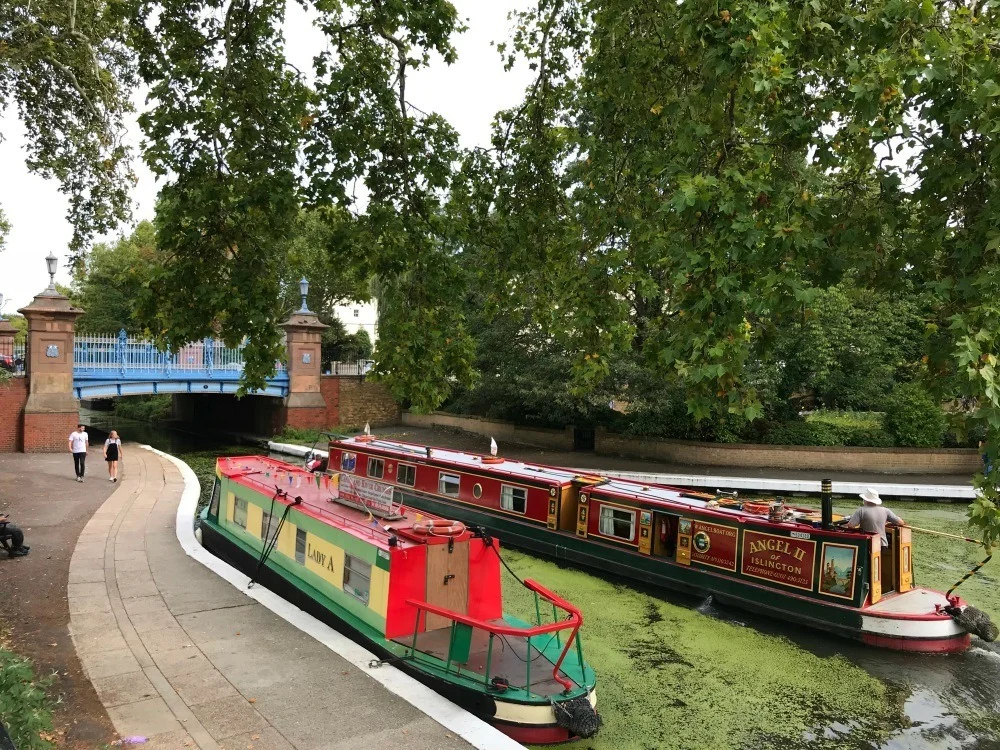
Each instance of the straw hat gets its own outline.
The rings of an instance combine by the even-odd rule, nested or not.
[[[866,502],[876,505],[881,505],[882,501],[877,491],[869,487],[864,492],[860,493],[860,497]]]

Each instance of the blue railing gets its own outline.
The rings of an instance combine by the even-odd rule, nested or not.
[[[150,341],[130,336],[123,330],[117,335],[77,335],[74,340],[73,357],[74,386],[78,397],[168,392],[236,392],[244,366],[243,347],[231,348],[211,337],[188,344],[175,351],[161,351]],[[288,375],[284,366],[278,361],[275,374],[268,380],[268,386],[258,394],[266,395],[286,395]]]

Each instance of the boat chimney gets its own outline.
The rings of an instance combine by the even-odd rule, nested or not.
[[[832,483],[831,479],[824,479],[821,481],[822,509],[822,528],[827,530],[832,528],[833,510]]]

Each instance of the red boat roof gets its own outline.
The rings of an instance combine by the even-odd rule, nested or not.
[[[333,500],[335,485],[329,477],[311,473],[300,467],[265,456],[218,457],[217,466],[220,475],[270,498],[280,489],[282,494],[275,499],[275,514],[283,512],[282,507],[302,498],[296,509],[330,526],[343,530],[364,541],[386,550],[390,548],[389,539],[395,537],[397,546],[403,549],[429,543],[446,543],[445,537],[422,537],[408,532],[415,521],[439,520],[443,517],[414,509],[401,508],[403,519],[393,521],[377,519],[367,512],[344,505]],[[454,539],[467,538],[468,532]]]
[[[484,462],[485,455],[432,447],[428,455],[428,446],[372,437],[333,439],[329,444],[342,448],[388,455],[417,463],[430,460],[448,464],[460,469],[473,469],[494,475],[527,478],[564,485],[581,479],[591,486],[586,491],[639,503],[651,507],[675,507],[680,506],[697,509],[707,515],[714,515],[741,522],[754,522],[767,525],[816,532],[817,528],[807,521],[771,522],[767,516],[724,506],[708,507],[708,500],[702,499],[689,491],[664,485],[646,484],[632,480],[603,477],[598,470],[583,472],[507,459],[500,463]],[[849,531],[839,526],[834,532],[847,537],[867,537],[868,535]],[[819,513],[814,509],[785,506],[790,510],[804,515]]]
[[[460,468],[486,470],[492,474],[534,480],[554,484],[565,485],[580,477],[582,473],[561,468],[523,462],[511,459],[505,459],[500,463],[488,463],[490,456],[447,449],[431,447],[428,455],[428,446],[377,438],[353,437],[331,441],[331,443],[347,448],[354,447],[360,450],[368,450],[392,455],[398,459],[417,461],[429,459],[450,464]]]

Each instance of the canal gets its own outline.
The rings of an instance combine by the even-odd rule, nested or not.
[[[568,745],[575,750],[728,750],[840,748],[881,748],[885,750],[995,750],[1000,747],[1000,647],[973,639],[973,648],[961,655],[915,655],[873,649],[700,600],[648,590],[607,577],[597,576],[512,550],[504,550],[504,557],[521,578],[534,577],[580,606],[585,618],[583,643],[587,658],[598,671],[599,708],[605,723],[597,738]],[[146,443],[188,461],[208,491],[217,455],[258,452],[253,447],[163,426],[123,420],[99,411],[83,415],[92,428],[94,442],[113,426],[126,442]],[[980,548],[916,533],[914,559],[919,584],[944,591],[982,557]],[[911,525],[967,535],[963,506],[894,502],[891,507]],[[1000,623],[1000,592],[997,587],[998,568],[987,567],[984,574],[965,583],[958,592]],[[528,615],[534,606],[509,575],[504,589],[509,610]],[[850,504],[835,510],[850,512]]]

